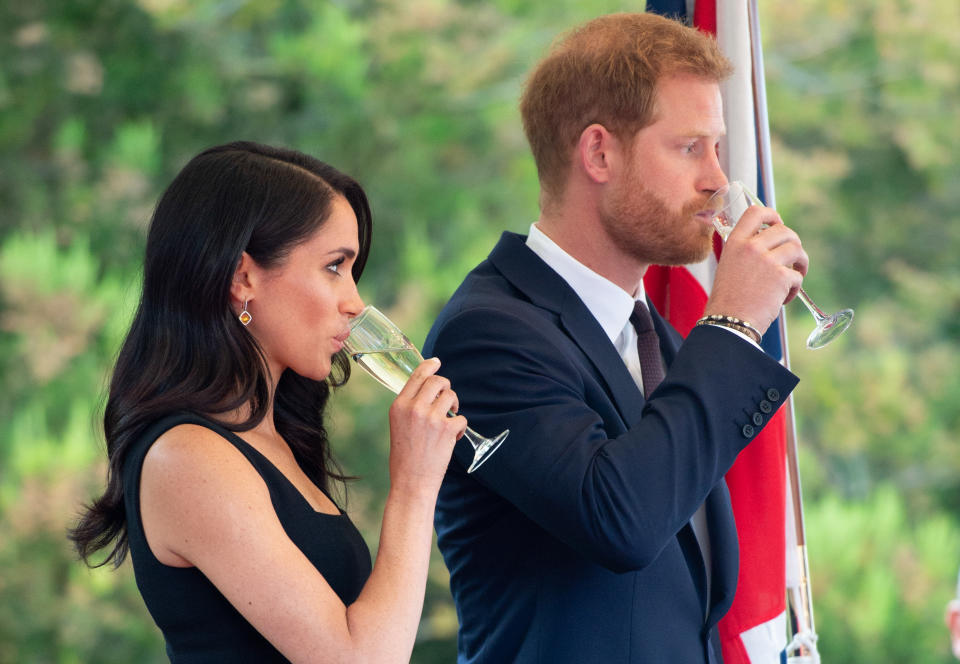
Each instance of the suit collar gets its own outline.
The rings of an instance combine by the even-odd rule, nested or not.
[[[522,292],[536,305],[559,314],[562,308],[563,300],[570,295],[575,295],[568,285],[541,259],[525,245],[526,236],[505,231],[487,259],[512,285]]]
[[[616,344],[629,320],[635,306],[634,297],[620,286],[611,281],[606,277],[582,263],[554,241],[533,223],[525,244],[565,281],[583,302],[605,331],[609,339]],[[642,280],[639,285],[640,297],[643,297]]]
[[[601,333],[602,329],[570,286],[551,268],[525,245],[526,236],[505,231],[489,256],[490,262],[512,285],[522,292],[535,304],[564,317],[564,324],[582,316],[590,318]],[[647,304],[653,319],[655,329],[661,341],[661,352],[667,365],[671,364],[682,341],[681,337],[659,313],[647,297]],[[590,336],[585,329],[580,329],[585,335],[581,341],[587,342]],[[589,355],[589,349],[580,344]],[[606,348],[609,344],[597,344]],[[616,355],[618,363],[623,363]]]
[[[489,257],[492,265],[516,288],[526,295],[532,303],[555,313],[566,333],[589,359],[607,385],[609,393],[624,421],[631,427],[638,421],[644,402],[643,396],[607,335],[579,297],[561,277],[526,246],[524,236],[505,231]]]

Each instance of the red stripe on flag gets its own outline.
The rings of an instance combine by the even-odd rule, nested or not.
[[[697,28],[706,33],[715,35],[717,31],[716,10],[716,0],[698,0],[695,4],[693,19],[693,23]]]
[[[767,425],[748,447],[743,450],[726,476],[737,525],[740,551],[738,585],[732,606],[718,626],[725,664],[750,664],[740,638],[741,633],[775,618],[785,611],[785,565],[786,539],[785,535],[786,447],[785,414],[781,409],[772,417]]]
[[[644,277],[644,288],[655,308],[685,337],[702,315],[708,298],[702,286],[692,274],[685,267],[671,267],[655,265],[648,268]]]

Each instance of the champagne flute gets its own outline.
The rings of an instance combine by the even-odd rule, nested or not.
[[[399,393],[416,367],[424,360],[419,351],[392,321],[373,306],[367,305],[350,324],[351,331],[343,347],[363,369],[383,385],[395,393]],[[509,429],[492,438],[483,437],[468,427],[464,435],[474,448],[474,459],[466,471],[471,474],[488,459],[508,435]]]
[[[747,208],[753,205],[763,206],[762,202],[740,181],[731,181],[712,195],[706,205],[711,212],[714,226],[719,235],[725,241]],[[808,349],[819,349],[833,341],[848,328],[854,317],[853,309],[845,309],[829,315],[824,313],[801,288],[798,293],[798,297],[807,308],[816,321],[816,326],[805,341]]]

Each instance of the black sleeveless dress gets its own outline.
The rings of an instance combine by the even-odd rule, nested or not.
[[[371,571],[370,553],[359,532],[342,510],[338,516],[316,512],[301,494],[271,462],[235,434],[198,415],[182,413],[166,417],[150,427],[130,451],[122,472],[129,547],[137,584],[149,611],[165,637],[167,654],[175,664],[226,662],[283,662],[287,661],[265,638],[260,635],[197,568],[177,568],[162,564],[154,557],[145,539],[139,508],[140,478],[143,460],[152,443],[165,431],[180,424],[195,424],[211,429],[233,444],[250,462],[266,482],[274,508],[287,534],[319,571],[344,603],[348,605],[356,599]]]

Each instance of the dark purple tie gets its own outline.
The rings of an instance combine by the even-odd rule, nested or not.
[[[636,301],[630,320],[637,333],[637,347],[642,376],[644,396],[648,398],[663,379],[664,375],[658,337],[654,329],[651,315],[643,302]]]

